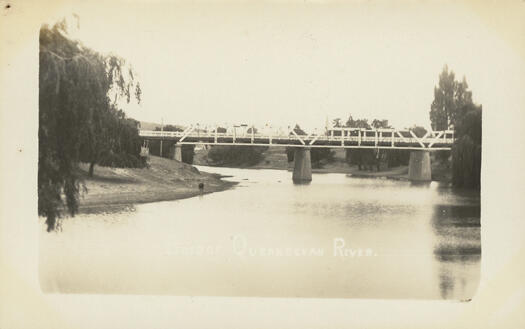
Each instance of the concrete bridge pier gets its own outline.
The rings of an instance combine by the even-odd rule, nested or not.
[[[312,181],[311,159],[310,148],[297,148],[294,152],[294,169],[292,177],[294,183],[306,183]]]
[[[178,144],[174,144],[173,147],[174,147],[173,158],[173,159],[177,161],[182,162],[182,145]]]
[[[430,151],[411,151],[410,155],[408,176],[410,181],[422,182],[427,181],[431,181],[431,174]]]

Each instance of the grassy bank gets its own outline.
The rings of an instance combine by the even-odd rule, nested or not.
[[[167,159],[152,156],[149,161],[150,167],[141,169],[135,168],[119,168],[95,167],[95,172],[93,178],[87,177],[88,166],[83,164],[81,168],[87,191],[81,198],[79,210],[83,213],[103,211],[128,207],[134,204],[181,199],[196,196],[200,194],[222,191],[232,187],[235,183],[221,180],[220,175],[200,172],[193,166]],[[205,185],[202,193],[199,189],[199,182]]]

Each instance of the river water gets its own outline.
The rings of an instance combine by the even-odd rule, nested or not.
[[[381,298],[407,298],[467,300],[473,298],[479,282],[481,253],[480,234],[480,199],[477,193],[470,191],[456,191],[433,182],[425,185],[413,185],[409,182],[381,179],[351,178],[341,174],[313,174],[313,181],[307,185],[294,185],[288,171],[198,167],[202,170],[228,175],[240,184],[230,190],[189,199],[137,205],[121,212],[78,215],[63,221],[62,232],[47,234],[41,221],[39,274],[43,292],[80,293],[111,293],[230,296]]]

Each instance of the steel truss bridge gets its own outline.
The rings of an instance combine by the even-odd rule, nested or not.
[[[220,145],[253,146],[277,146],[305,148],[357,148],[422,150],[428,151],[450,150],[454,140],[454,134],[453,130],[439,131],[428,131],[423,137],[418,137],[412,129],[400,130],[391,128],[369,129],[339,127],[327,128],[320,132],[317,129],[308,134],[298,134],[290,125],[286,129],[267,126],[261,128],[245,125],[233,125],[225,127],[210,127],[197,124],[188,127],[183,131],[162,131],[140,130],[138,135],[145,140],[168,140],[175,141],[177,145]]]

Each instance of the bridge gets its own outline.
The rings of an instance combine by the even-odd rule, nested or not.
[[[162,131],[140,130],[138,135],[146,140],[170,140],[175,142],[174,160],[181,161],[181,145],[212,145],[284,147],[295,147],[293,180],[298,182],[311,180],[310,148],[381,149],[401,149],[410,150],[409,177],[412,181],[431,181],[430,157],[429,151],[450,150],[454,140],[454,134],[453,130],[439,131],[428,131],[425,135],[420,137],[411,129],[400,130],[392,128],[366,129],[359,128],[337,127],[327,128],[321,131],[315,130],[310,133],[299,132],[289,126],[285,129],[281,128],[274,128],[268,125],[261,128],[245,125],[232,125],[224,127],[215,126],[211,127],[194,124],[181,131]]]

